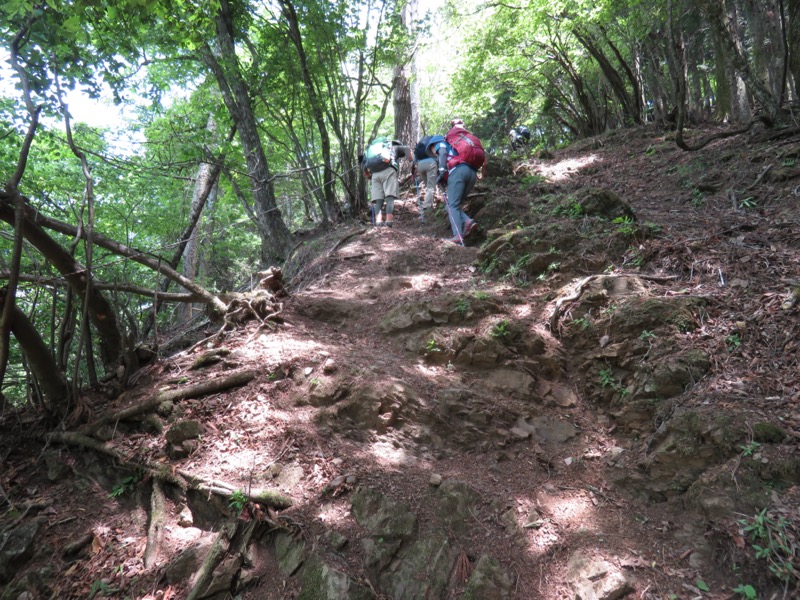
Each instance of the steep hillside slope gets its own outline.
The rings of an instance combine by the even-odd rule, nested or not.
[[[0,546],[1,598],[257,598],[528,599],[797,597],[800,517],[800,373],[797,348],[800,329],[800,138],[759,134],[714,143],[698,153],[681,153],[664,131],[648,127],[584,141],[549,158],[495,157],[468,204],[481,229],[465,248],[452,244],[442,204],[421,221],[413,196],[400,201],[393,231],[358,223],[303,241],[284,270],[287,295],[244,294],[233,326],[210,325],[194,344],[145,368],[119,400],[90,423],[53,436],[20,434],[22,414],[4,416],[1,481],[6,509]]]

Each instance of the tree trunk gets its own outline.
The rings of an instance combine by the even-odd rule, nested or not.
[[[748,61],[737,25],[736,14],[727,12],[725,5],[725,0],[698,0],[697,4],[706,15],[711,28],[719,31],[724,56],[718,56],[716,60],[727,60],[741,77],[746,87],[747,92],[751,93],[760,106],[767,121],[774,122],[777,116],[777,104],[776,100],[762,79],[753,73]],[[735,7],[730,3],[731,10],[735,12]]]
[[[107,371],[115,366],[123,350],[122,336],[117,324],[118,322],[116,313],[109,302],[91,283],[87,278],[84,267],[77,261],[57,242],[44,231],[37,221],[45,218],[32,208],[26,200],[25,205],[25,217],[22,227],[25,239],[29,242],[60,272],[76,295],[88,303],[88,315],[100,338],[102,359]],[[15,226],[14,210],[5,194],[0,194],[0,219]],[[71,227],[71,233],[74,237],[78,232],[78,227]]]
[[[45,408],[51,412],[57,412],[61,409],[66,409],[66,402],[69,397],[69,388],[61,368],[57,365],[52,353],[39,334],[33,324],[24,313],[14,306],[10,311],[10,330],[19,344],[33,375],[44,394],[44,400]],[[5,295],[1,295],[0,302],[5,309]]]
[[[212,71],[217,81],[227,109],[236,127],[249,173],[256,215],[256,223],[261,239],[260,259],[264,267],[282,263],[292,246],[292,236],[281,215],[276,202],[272,177],[260,137],[248,87],[240,70],[233,38],[234,34],[232,18],[227,0],[221,0],[219,12],[216,17],[216,52],[207,47],[201,51],[202,60]]]
[[[289,36],[295,48],[300,64],[301,71],[315,123],[319,132],[321,149],[324,166],[323,183],[324,194],[323,217],[325,221],[339,221],[341,217],[341,212],[335,196],[334,184],[336,179],[332,164],[330,137],[325,120],[325,114],[323,102],[310,73],[298,17],[294,6],[290,0],[278,0],[282,8],[283,15],[287,19],[289,27]]]

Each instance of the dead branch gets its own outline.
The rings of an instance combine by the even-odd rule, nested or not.
[[[361,235],[367,232],[367,228],[363,228],[344,236],[339,240],[334,245],[328,252],[328,256],[331,256],[337,249],[343,245],[348,241],[357,235]]]
[[[188,398],[198,397],[222,391],[249,383],[258,373],[254,370],[245,370],[190,386],[173,390],[163,391],[139,404],[124,409],[112,414],[104,416],[84,427],[82,432],[87,435],[91,435],[104,425],[113,422],[128,419],[134,416],[155,410],[162,402],[182,400]]]

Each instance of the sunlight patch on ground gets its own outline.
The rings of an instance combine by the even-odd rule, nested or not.
[[[385,441],[378,441],[370,446],[369,451],[381,465],[390,466],[407,466],[417,463],[416,457],[407,453],[405,449],[396,447],[392,443]]]
[[[571,173],[580,170],[600,160],[594,153],[586,156],[567,159],[556,162],[551,162],[541,163],[537,165],[537,171],[543,176],[549,180],[554,182],[563,181],[569,178]]]
[[[521,319],[528,317],[532,314],[532,309],[530,305],[519,305],[521,306],[514,307],[511,312],[516,318]]]
[[[322,505],[316,517],[330,527],[339,524],[343,524],[350,518],[350,511],[348,503],[339,503],[341,504]]]
[[[585,531],[589,533],[596,533],[594,507],[589,497],[579,492],[570,495],[552,496],[543,493],[539,497],[539,509],[528,516],[528,523],[524,522],[519,523],[528,532],[529,548],[535,555],[542,555],[558,544],[563,542],[565,535],[579,531]],[[541,518],[536,518],[537,514],[542,514]]]

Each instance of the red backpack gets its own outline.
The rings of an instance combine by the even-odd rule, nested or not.
[[[486,158],[485,152],[480,141],[475,135],[460,127],[457,127],[450,130],[445,137],[446,142],[456,151],[448,157],[447,168],[451,169],[461,163],[465,163],[476,170],[478,170],[484,165]]]

